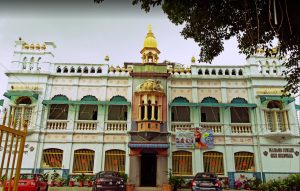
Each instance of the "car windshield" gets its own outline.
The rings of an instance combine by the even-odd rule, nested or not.
[[[35,175],[31,174],[21,174],[19,179],[22,180],[29,180],[34,179]]]
[[[113,176],[116,177],[118,176],[116,172],[100,172],[99,175],[100,178],[109,177]]]

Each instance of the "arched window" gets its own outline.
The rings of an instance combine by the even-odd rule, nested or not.
[[[235,153],[234,153],[235,171],[238,172],[242,172],[249,171],[254,172],[255,170],[254,158],[254,154],[250,152],[237,152]]]
[[[201,122],[220,122],[220,109],[219,107],[205,106],[203,107],[201,107]],[[212,104],[218,103],[218,102],[215,98],[211,97],[205,97],[202,101],[201,103]]]
[[[241,77],[243,74],[243,72],[241,68],[238,73]]]
[[[75,150],[73,160],[73,173],[93,173],[94,161],[94,157],[95,153],[93,150],[85,149],[78,149],[80,150]]]
[[[211,74],[214,75],[216,75],[216,71],[217,70],[213,69]]]
[[[70,73],[75,73],[75,68],[72,66],[70,70]]]
[[[81,67],[78,67],[77,69],[77,73],[81,73],[82,71]]]
[[[68,119],[68,115],[69,105],[67,104],[52,104],[50,105],[49,118],[47,119],[53,119],[66,120]],[[55,100],[68,101],[68,98],[66,96],[62,95],[57,95],[53,97],[52,100]]]
[[[236,70],[234,68],[232,71],[232,75],[236,75]]]
[[[173,106],[171,110],[171,120],[175,122],[177,121],[184,122],[190,122],[190,107],[188,106]],[[172,103],[181,103],[182,105],[190,103],[189,102],[186,98],[182,97],[176,97],[173,101]]]
[[[57,73],[61,73],[61,68],[58,66],[56,71]]]
[[[231,116],[231,123],[250,123],[249,110],[249,108],[247,107],[232,107],[230,108]],[[232,100],[231,103],[242,104],[247,104],[248,102],[243,98],[241,98],[237,97]]]
[[[68,73],[68,69],[69,68],[65,67],[64,66],[63,73]]]
[[[224,174],[224,168],[223,157],[223,153],[218,152],[214,151],[208,151],[203,154],[204,172],[210,173],[223,174]]]
[[[30,97],[24,96],[22,96],[18,98],[15,103],[16,103],[17,106],[12,106],[12,109],[15,110],[14,113],[16,121],[17,126],[22,118],[22,114],[23,116],[23,121],[27,121],[28,129],[31,125],[32,119],[32,115],[33,109],[30,105],[32,104],[32,101]]]
[[[198,75],[203,75],[203,73],[201,69],[198,70]]]
[[[173,152],[172,153],[172,171],[174,175],[191,175],[193,174],[192,169],[192,153],[187,151],[175,151]]]
[[[102,71],[101,67],[98,67],[97,72],[98,73],[102,73]]]
[[[84,67],[83,73],[88,73],[88,67]]]
[[[209,75],[209,70],[207,68],[205,71],[205,75]]]
[[[105,152],[105,163],[104,170],[106,171],[110,171],[125,172],[125,163],[126,155],[125,151],[119,150],[109,150]]]
[[[23,97],[19,97],[16,101],[16,104],[19,105],[20,104],[24,104],[28,105],[32,104],[32,102],[30,98],[26,96],[21,96]]]
[[[225,71],[225,75],[229,75],[229,70],[227,68]]]
[[[147,118],[150,120],[152,116],[152,105],[151,100],[148,100],[147,111]]]
[[[277,100],[272,100],[267,103],[267,107],[268,109],[264,111],[265,113],[265,118],[267,126],[267,128],[270,132],[274,132],[278,131],[283,132],[289,131],[290,127],[289,128],[290,125],[288,119],[288,112],[287,110],[283,110],[283,106],[284,107],[282,102]]]
[[[95,69],[96,68],[92,67],[91,66],[90,73],[95,73]]]
[[[218,75],[223,75],[223,73],[222,69],[219,69]]]
[[[27,57],[25,57],[23,58],[22,69],[25,70],[26,69],[27,61]]]
[[[96,105],[85,104],[81,104],[79,108],[79,111],[78,120],[97,120],[98,110],[98,106]],[[87,95],[89,96],[84,96],[81,100],[81,102],[90,101],[98,101],[96,97],[95,96]]]
[[[127,105],[109,105],[108,110],[108,120],[115,120],[126,121],[127,119],[127,112],[128,108]],[[115,96],[111,98],[110,102],[127,102],[126,98],[125,98],[122,96]]]
[[[49,148],[51,149],[44,149],[43,151],[42,166],[40,167],[45,168],[62,168],[63,152],[63,150],[54,148]]]

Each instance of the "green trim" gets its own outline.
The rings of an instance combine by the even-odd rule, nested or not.
[[[173,99],[172,103],[189,103],[189,101],[184,97],[177,97]]]
[[[224,107],[224,104],[220,103],[210,103],[203,102],[196,104],[201,107]]]
[[[285,102],[283,103],[287,104],[291,103],[295,101],[295,98],[291,97],[274,96],[269,96],[263,95],[264,96],[260,96],[260,100],[262,104],[263,102],[268,101],[275,100]]]
[[[68,98],[64,95],[55,95],[52,99],[52,100],[61,101],[68,101]]]
[[[174,102],[170,103],[171,108],[172,107],[181,106],[189,106],[187,107],[193,106],[197,106],[197,104],[188,102]]]
[[[127,102],[126,98],[122,96],[118,96],[120,95],[116,96],[113,96],[110,100],[110,102]]]
[[[72,104],[72,101],[64,100],[55,100],[51,99],[53,100],[43,100],[42,103],[43,105],[58,104]]]
[[[300,105],[295,104],[295,106],[296,110],[300,110]]]
[[[2,98],[0,101],[0,106],[3,106],[4,100]]]
[[[35,93],[31,91],[16,91],[8,90],[8,91],[3,94],[3,95],[9,99],[10,99],[15,96],[19,96],[17,97],[23,96],[32,97],[36,99],[37,101],[39,94]]]
[[[237,98],[233,98],[231,102],[231,103],[236,104],[247,104],[248,103],[244,98],[236,97]]]
[[[84,96],[81,100],[82,101],[91,101],[95,102],[96,101],[97,102],[98,101],[96,97],[95,96],[87,95],[88,96]]]
[[[243,103],[232,103],[228,104],[224,104],[225,107],[243,107],[256,108],[257,106],[257,104]]]
[[[105,103],[108,105],[131,105],[131,103],[126,101],[109,101]]]
[[[207,97],[203,98],[204,99],[200,102],[203,103],[218,103],[218,100],[212,97]]]
[[[58,104],[65,104],[82,105],[131,105],[131,103],[126,101],[77,101],[61,100],[55,100],[51,99],[53,100],[43,100],[42,103],[43,105]]]

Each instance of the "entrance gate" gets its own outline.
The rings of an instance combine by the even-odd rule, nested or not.
[[[7,123],[6,124],[7,112],[4,113],[3,122],[0,126],[0,147],[2,150],[2,154],[0,170],[0,174],[1,182],[3,189],[3,191],[7,181],[8,183],[8,190],[11,191],[11,188],[13,191],[17,191],[18,182],[20,174],[24,148],[27,131],[27,127],[28,121],[23,119],[24,113],[24,108],[23,108],[20,116],[16,115],[15,108],[13,108],[9,114]]]

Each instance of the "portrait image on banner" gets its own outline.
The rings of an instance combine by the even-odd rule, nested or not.
[[[198,149],[196,148],[202,149],[213,148],[213,133],[211,129],[201,128],[196,128],[194,132],[195,148]]]
[[[187,130],[184,130],[180,131],[176,131],[176,147],[179,148],[194,149],[194,135],[193,131]]]

